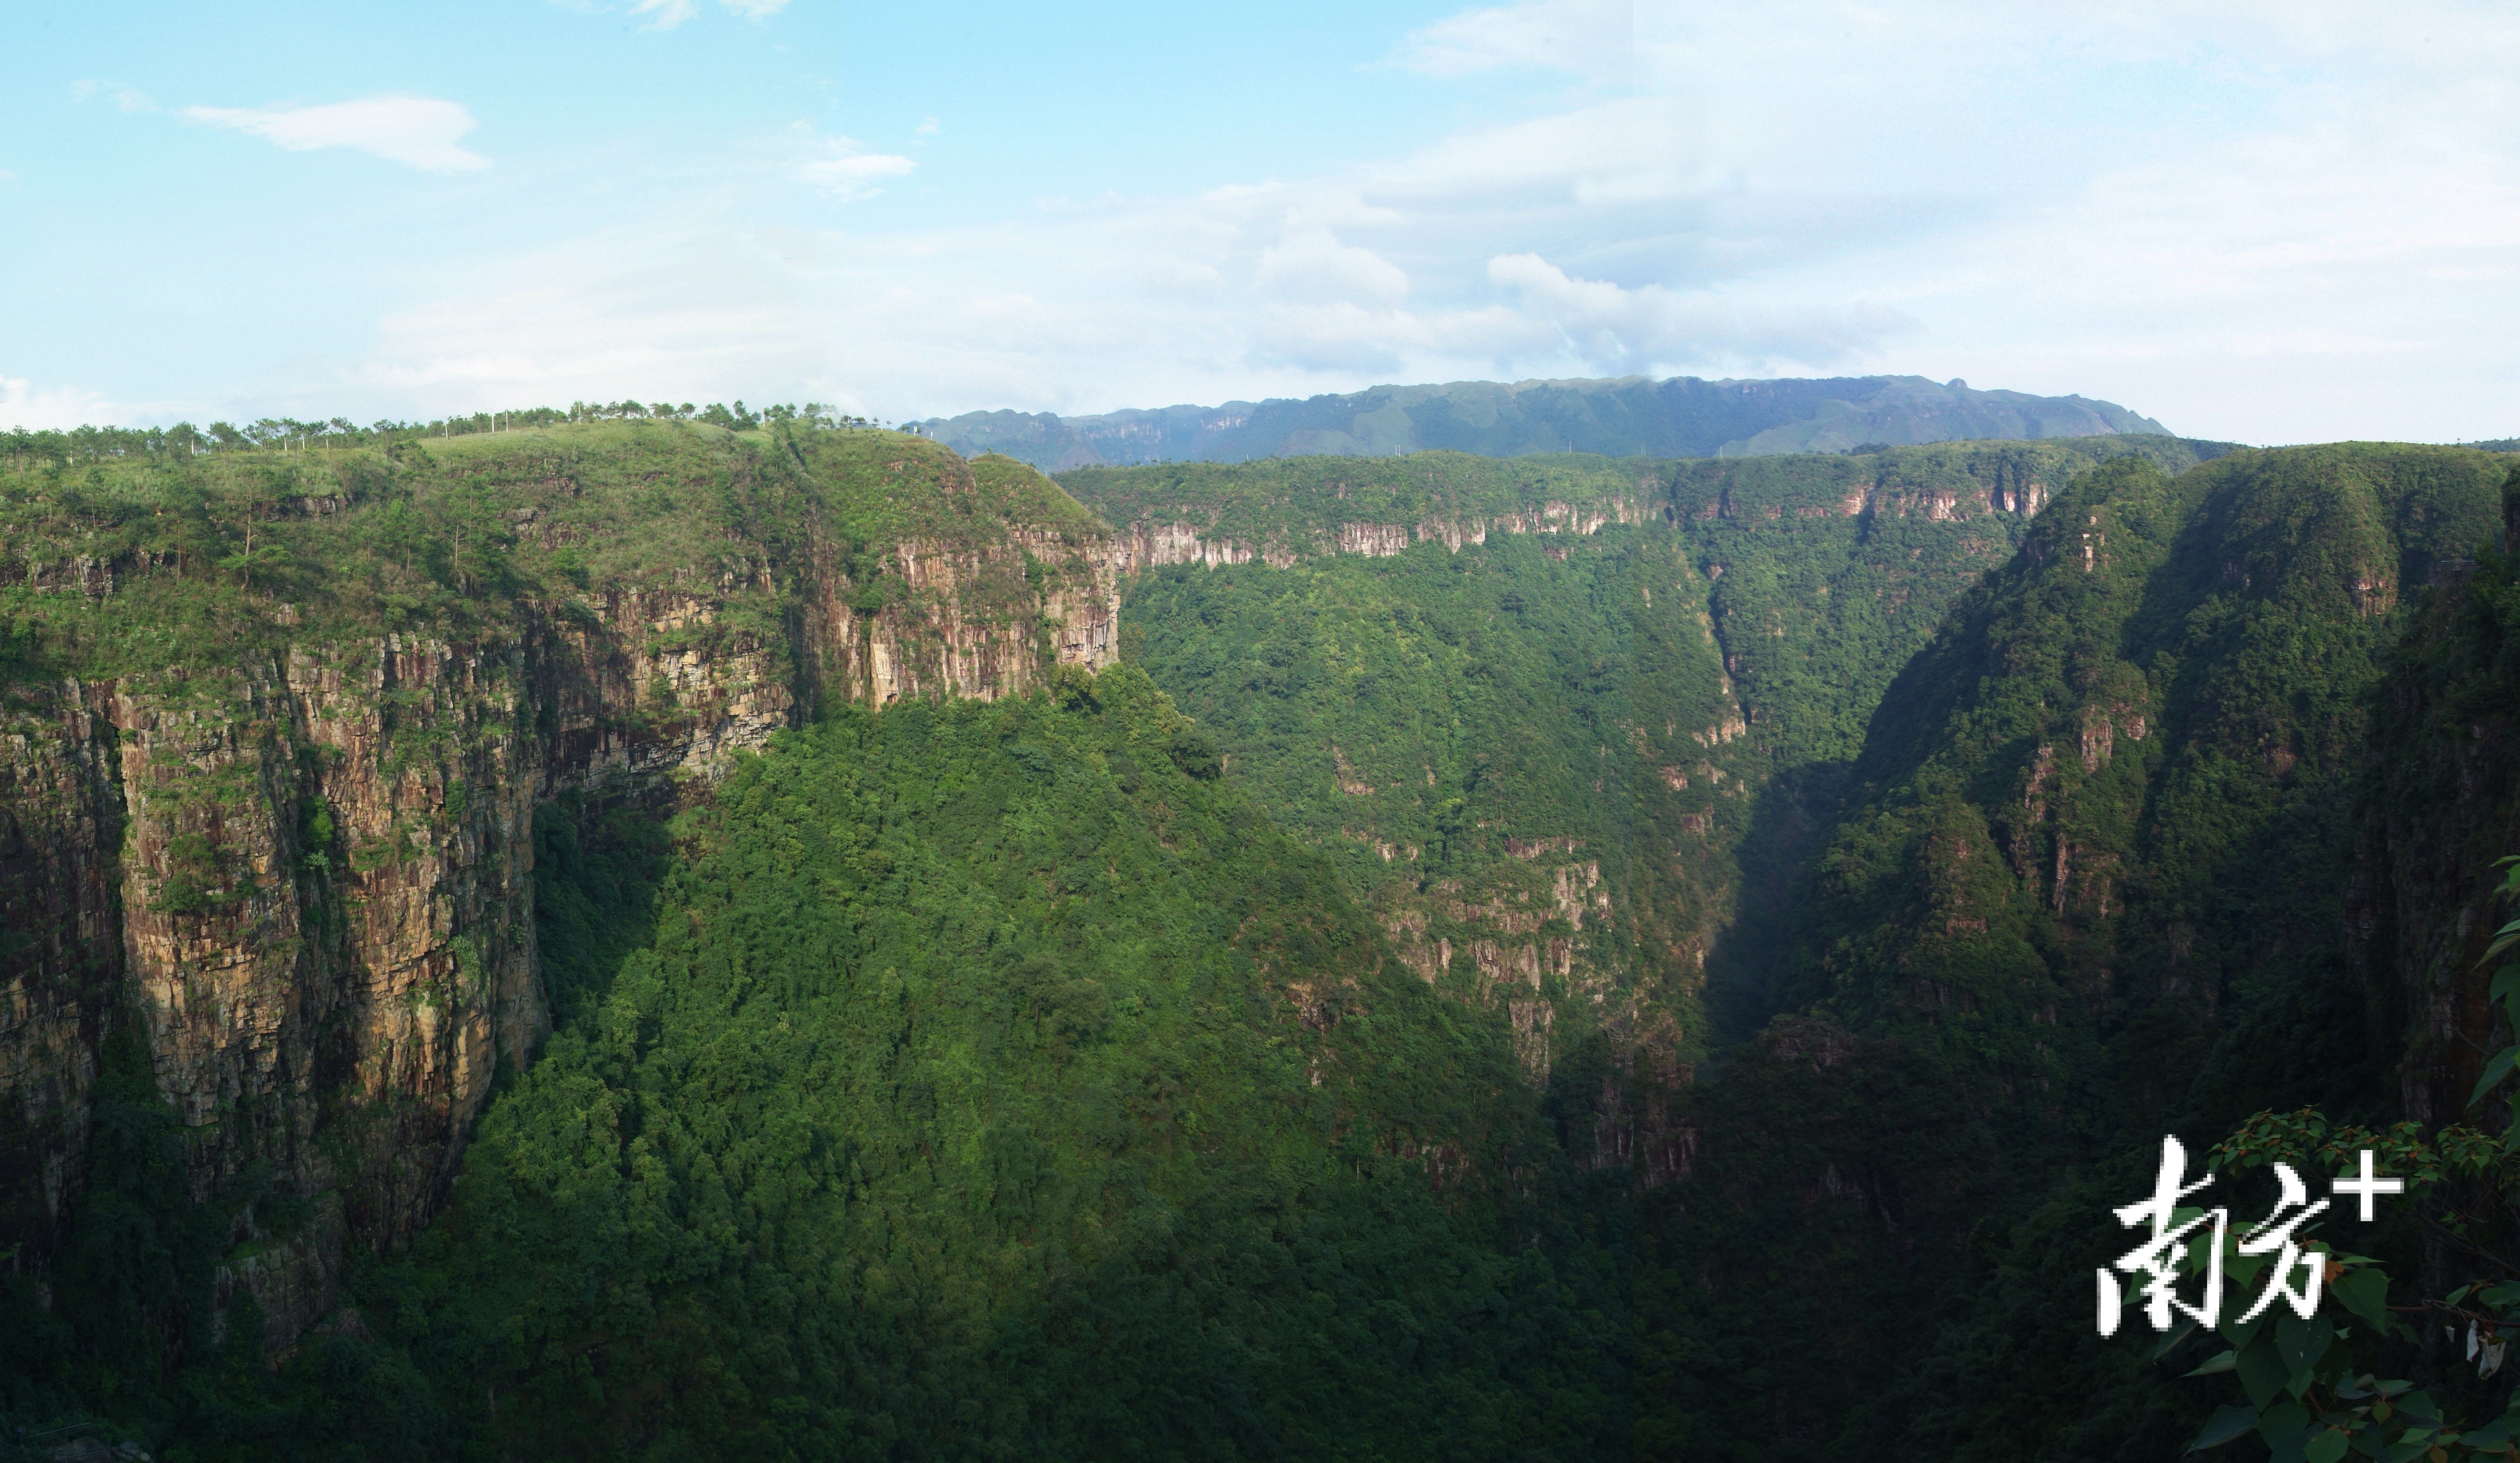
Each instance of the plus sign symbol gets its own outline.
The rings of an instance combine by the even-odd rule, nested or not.
[[[2373,1202],[2376,1197],[2401,1195],[2405,1189],[2404,1178],[2375,1176],[2375,1159],[2371,1150],[2364,1149],[2360,1151],[2360,1175],[2356,1178],[2340,1178],[2333,1181],[2332,1192],[2338,1197],[2353,1197],[2359,1201],[2359,1221],[2367,1223],[2374,1219]]]

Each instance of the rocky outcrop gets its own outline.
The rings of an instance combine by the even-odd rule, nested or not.
[[[1543,502],[1523,511],[1481,518],[1432,518],[1415,525],[1344,522],[1305,542],[1247,543],[1182,521],[1158,522],[1149,516],[1122,529],[1121,572],[1179,564],[1199,564],[1210,568],[1257,561],[1276,568],[1289,567],[1307,555],[1352,554],[1377,558],[1396,555],[1420,542],[1441,542],[1451,551],[1485,543],[1491,535],[1532,533],[1597,533],[1606,525],[1646,523],[1654,511],[1628,498],[1588,503]]]
[[[1655,516],[1655,511],[1630,499],[1622,497],[1591,503],[1544,502],[1517,513],[1462,520],[1433,518],[1415,526],[1418,539],[1440,541],[1456,552],[1465,544],[1483,544],[1491,535],[1504,534],[1566,532],[1590,535],[1612,524],[1630,525],[1647,522]]]
[[[1083,552],[1053,534],[1017,532],[1005,547],[956,547],[919,539],[906,540],[889,555],[881,584],[898,592],[873,613],[851,613],[866,588],[833,571],[820,577],[808,607],[806,629],[816,681],[840,697],[881,706],[903,698],[953,696],[989,699],[1038,686],[1051,665],[1068,663],[1097,667],[1113,660],[1118,618],[1117,575],[1127,559],[1098,542]]]
[[[2049,496],[2047,487],[2035,479],[2017,482],[1998,480],[1995,483],[1977,488],[1955,486],[1914,486],[1876,479],[1862,480],[1849,488],[1837,507],[1841,516],[1918,516],[1930,522],[1951,522],[1989,513],[2012,513],[2024,518],[2035,517]]]
[[[1473,1000],[1505,1008],[1514,1029],[1516,1054],[1534,1083],[1546,1083],[1551,1073],[1555,1007],[1547,994],[1548,983],[1564,984],[1573,998],[1598,1008],[1613,997],[1635,1003],[1592,948],[1588,921],[1598,929],[1613,912],[1598,859],[1574,857],[1581,843],[1568,837],[1526,841],[1506,838],[1508,856],[1541,865],[1527,872],[1510,871],[1474,893],[1459,880],[1438,880],[1422,898],[1387,889],[1378,918],[1404,966],[1432,983],[1464,962]]]
[[[1198,564],[1208,567],[1248,563],[1264,555],[1252,545],[1228,537],[1206,538],[1198,528],[1180,523],[1157,524],[1147,520],[1130,525],[1122,541],[1121,564],[1124,571],[1181,564]],[[1263,561],[1274,567],[1288,567],[1296,556],[1282,548],[1270,550]]]

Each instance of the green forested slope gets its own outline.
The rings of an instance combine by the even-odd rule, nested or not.
[[[2077,477],[2103,463],[2134,456],[2178,473],[2198,461],[2194,445],[2168,438],[2136,436],[2043,442],[1956,443],[1837,455],[1800,455],[1666,466],[1670,512],[1685,530],[1692,559],[1712,586],[1706,606],[1754,748],[1767,766],[1738,854],[1743,866],[1742,913],[1713,955],[1710,999],[1719,1024],[1733,1038],[1747,1035],[1783,1003],[1777,985],[1790,961],[1782,940],[1799,917],[1787,904],[1790,889],[1837,815],[1847,774],[1884,691],[1932,635],[1957,596],[2010,559],[2035,514]]]
[[[2009,559],[2033,516],[2079,476],[2103,463],[2134,457],[2177,474],[2199,461],[2191,445],[2161,436],[2038,442],[1957,443],[1838,455],[1794,455],[1736,462],[1668,464],[1669,504],[1713,584],[1709,607],[1753,729],[1751,737],[1785,768],[1848,761],[1860,751],[1869,717],[1891,681],[1930,637],[1956,595]]]
[[[2493,1053],[2472,1034],[2480,1013],[2491,1013],[2494,967],[2483,952],[2502,915],[2492,893],[2496,861],[2520,848],[2520,468],[2504,487],[2503,543],[2472,569],[2453,565],[2398,649],[2375,716],[2372,766],[2349,905],[2349,945],[2384,1001],[2382,1034],[2403,1040],[2398,1074],[2405,1110],[2427,1123],[2458,1120]]]
[[[417,1358],[485,1444],[508,1456],[1091,1457],[1605,1457],[1625,1437],[1621,1298],[1547,1133],[1534,1127],[1498,1023],[1438,1001],[1395,962],[1328,871],[1219,783],[1213,749],[1134,671],[1074,684],[1068,700],[849,712],[750,764],[680,837],[687,850],[653,891],[626,891],[554,820],[547,937],[559,950],[606,949],[574,971],[562,1031],[483,1124],[451,1209],[416,1254],[374,1278],[370,1315]],[[605,933],[627,903],[646,934]]]
[[[2131,456],[2187,467],[2194,452],[2164,437],[1964,445],[1654,467],[1579,457],[1490,460],[1452,454],[1070,472],[1061,481],[1115,526],[1185,524],[1213,538],[1297,550],[1287,568],[1169,569],[1140,575],[1123,610],[1123,643],[1185,707],[1216,729],[1240,780],[1291,830],[1329,852],[1407,947],[1441,938],[1420,967],[1470,959],[1472,944],[1573,940],[1581,979],[1534,978],[1567,1029],[1547,1046],[1572,1051],[1601,1023],[1596,981],[1644,1005],[1607,1011],[1622,1051],[1652,1035],[1668,1060],[1694,1057],[1709,1028],[1696,994],[1712,970],[1717,1012],[1744,1032],[1769,1011],[1785,886],[1834,799],[1875,701],[1961,590],[2005,560],[2041,501],[2100,462]],[[1499,933],[1494,914],[1552,905],[1551,867],[1598,863],[1611,902],[1607,926]],[[1360,524],[1417,530],[1417,545],[1391,559],[1335,554],[1341,530]],[[1482,545],[1458,530],[1503,523],[1596,529],[1538,534],[1490,528]]]
[[[1700,586],[1668,527],[1611,528],[1555,547],[1519,535],[1455,554],[1429,542],[1393,558],[1318,560],[1316,570],[1171,569],[1141,576],[1122,607],[1132,655],[1219,739],[1231,771],[1281,826],[1320,849],[1393,938],[1401,959],[1446,991],[1509,1014],[1526,1070],[1568,1103],[1578,1156],[1620,1153],[1633,1095],[1613,1096],[1613,1069],[1661,1084],[1701,1054],[1707,1037],[1697,999],[1709,937],[1731,902],[1731,852],[1748,815],[1732,708],[1702,615]],[[1605,1129],[1588,1131],[1597,1100]]]
[[[577,426],[305,450],[219,449],[139,434],[28,442],[0,469],[0,1435],[96,1408],[157,1441],[220,1433],[237,1416],[283,1404],[260,1390],[264,1343],[282,1350],[330,1308],[343,1249],[420,1225],[434,1204],[431,1175],[498,1068],[525,1055],[541,1028],[541,993],[526,961],[529,801],[566,784],[655,801],[675,796],[660,766],[735,724],[734,743],[815,702],[831,648],[962,596],[963,631],[999,634],[1016,670],[1032,670],[1043,591],[1092,577],[1100,526],[1051,483],[1012,464],[971,466],[919,437],[785,420],[750,432],[689,424]],[[906,586],[898,550],[910,539],[965,556],[961,586]]]
[[[2326,448],[2232,455],[2173,480],[2138,464],[2095,473],[2048,509],[2012,566],[1971,597],[1885,698],[1855,770],[1863,801],[1839,829],[1822,868],[1798,996],[1824,1000],[1853,1025],[1920,1021],[1960,1048],[1996,1030],[2098,1029],[2123,1010],[2174,1006],[2205,1012],[2250,983],[2246,972],[2274,959],[2291,978],[2306,955],[2298,939],[2277,955],[2263,937],[2310,881],[2332,895],[2349,848],[2342,837],[2369,731],[2367,701],[2404,621],[2402,603],[2434,570],[2499,532],[2499,465],[2458,449]]]
[[[1853,772],[1856,794],[1799,897],[1788,1001],[1807,1010],[1700,1089],[1701,1167],[1639,1216],[1653,1255],[1645,1375],[1672,1379],[1673,1409],[1642,1424],[1709,1456],[1817,1457],[1860,1441],[1919,1457],[2150,1457],[2175,1444],[2181,1402],[2138,1381],[2138,1361],[2087,1336],[2091,1252],[2113,1238],[2092,1216],[2140,1176],[2140,1153],[2175,1125],[2201,1149],[2251,1110],[2316,1099],[2364,1114],[2384,1109],[2387,1046],[2346,953],[2341,916],[2374,689],[2411,596],[2440,564],[2498,532],[2500,463],[2458,449],[2342,447],[2235,454],[2172,479],[2133,461],[2096,472],[2048,506],[2014,562],[1968,597],[1884,697]],[[1799,1423],[1788,1447],[1714,1441],[1722,1405],[1689,1402],[1686,1388],[1709,1374],[1738,1379]],[[2005,1398],[2001,1429],[1954,1387]],[[1875,1403],[1850,1407],[1840,1365]],[[1916,1360],[1920,1318],[1943,1345]]]

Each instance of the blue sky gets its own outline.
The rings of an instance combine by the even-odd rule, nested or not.
[[[2118,400],[2191,434],[2266,441],[2519,433],[2520,27],[2507,5],[2082,5],[2063,20],[2002,4],[1604,3],[1045,7],[968,3],[875,7],[815,0],[509,1],[422,7],[104,5],[20,13],[0,64],[0,424],[415,415],[589,398],[822,400],[891,419],[995,406],[1074,411],[1346,389],[1377,382],[1642,373],[1754,376],[1899,372]]]

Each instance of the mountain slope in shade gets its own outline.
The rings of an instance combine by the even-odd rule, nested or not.
[[[2165,1131],[2200,1148],[2262,1109],[2381,1110],[2396,1080],[2401,1029],[2375,1013],[2447,1006],[2452,986],[2403,993],[2367,983],[2356,959],[2389,960],[2395,908],[2359,890],[2385,878],[2410,910],[2457,913],[2435,865],[2500,845],[2482,814],[2472,835],[2438,813],[2454,797],[2488,805],[2509,782],[2497,766],[2458,768],[2443,746],[2500,747],[2487,709],[2418,726],[2409,686],[2381,701],[2402,633],[2497,533],[2506,462],[2466,448],[2355,443],[2226,454],[2173,478],[2133,457],[2086,473],[2044,507],[2005,565],[1967,591],[1871,708],[1835,819],[1785,911],[1796,950],[1776,992],[1781,1014],[1690,1095],[1693,1170],[1639,1206],[1640,1396],[1640,1454],[1768,1462],[1846,1456],[1855,1442],[1895,1438],[1867,1456],[1968,1462],[2170,1458],[2214,1403],[2139,1348],[2101,1345],[2092,1327],[2091,1274],[2123,1247],[2104,1211],[2150,1172]],[[2411,1046],[2407,1084],[2469,1092],[2434,1048]],[[1726,1438],[1726,1409],[1794,1420],[1787,1440]],[[2386,822],[2369,812],[2376,772],[2396,799]],[[2374,867],[2373,839],[2393,839],[2395,865]],[[1697,1378],[1739,1379],[1741,1401]]]
[[[2076,396],[2049,397],[1903,377],[1719,381],[1631,378],[1376,387],[1354,393],[1119,412],[1074,417],[991,410],[911,424],[968,456],[999,451],[1050,471],[1159,461],[1234,461],[1304,455],[1390,456],[1436,448],[1502,457],[1569,452],[1662,458],[1754,456],[1964,439],[2017,439],[2168,433],[2162,425],[2112,403]]]

